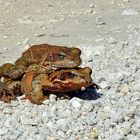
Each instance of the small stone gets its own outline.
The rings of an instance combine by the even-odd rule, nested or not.
[[[91,112],[92,111],[94,107],[93,105],[90,101],[86,101],[88,102],[85,102],[81,110],[85,112]]]
[[[36,34],[33,36],[38,37],[42,37],[46,35],[47,34]]]
[[[91,132],[90,137],[94,139],[98,139],[98,133],[96,128],[93,128]]]
[[[108,43],[111,44],[116,44],[117,42],[115,38],[114,37],[110,37],[108,40]]]
[[[90,8],[94,8],[97,7],[93,4],[90,4],[89,6]]]
[[[126,83],[122,85],[121,88],[121,93],[124,93],[122,94],[127,95],[129,91],[128,83],[127,85]]]
[[[3,47],[4,50],[8,50],[8,48],[7,47]]]
[[[67,110],[66,108],[65,113],[61,110],[59,110],[57,111],[57,115],[61,117],[62,118],[69,118],[67,117],[71,116],[71,112],[68,108]]]
[[[50,94],[49,98],[51,102],[52,101],[56,101],[57,96],[54,94]]]
[[[7,39],[9,37],[7,36],[3,36],[3,39]]]
[[[57,107],[55,105],[51,107],[51,113],[50,111],[51,117],[55,117],[57,113]]]
[[[57,127],[58,130],[67,131],[68,129],[68,124],[70,123],[68,119],[60,119],[59,120],[58,119],[56,123]]]
[[[72,118],[77,119],[78,118],[80,114],[79,110],[73,110],[72,113]]]
[[[136,46],[140,46],[140,38],[138,38],[135,43]]]
[[[17,42],[17,45],[21,45],[21,43],[19,42]]]
[[[42,114],[42,117],[48,117],[48,115],[49,117],[48,112],[44,111]]]
[[[9,130],[5,127],[1,127],[3,128],[0,128],[0,135],[3,135],[7,133],[8,131]]]
[[[136,103],[134,104],[136,105],[140,98],[140,96],[139,92],[134,92],[133,96],[131,97],[131,101]]]
[[[65,18],[61,18],[60,21],[65,21]]]
[[[11,127],[11,119],[7,119],[4,123],[5,126],[7,127]]]
[[[124,116],[124,120],[127,121],[131,120],[133,117],[131,116]]]
[[[140,92],[140,79],[134,86],[133,88],[135,92]]]
[[[107,23],[104,22],[104,18],[102,16],[98,16],[97,18],[96,16],[96,24],[99,25],[105,25]]]
[[[139,133],[140,132],[140,128],[138,128],[136,123],[134,123],[131,128],[132,133],[135,135]]]
[[[132,134],[128,134],[130,135],[127,135],[126,139],[129,140],[139,140],[139,137]]]
[[[66,137],[65,133],[62,131],[58,131],[57,133],[59,136],[64,138],[65,137]]]
[[[117,113],[119,112],[116,112],[116,110],[112,110],[114,109],[110,110],[109,115],[111,119],[113,122],[113,123],[122,122],[124,120],[122,114],[121,116],[121,112]]]
[[[47,128],[48,127],[51,129],[56,128],[56,124],[51,121],[50,120],[47,124]]]
[[[106,81],[102,81],[100,84],[100,87],[103,89],[107,88],[109,85],[110,84]]]
[[[121,81],[126,77],[128,77],[132,74],[130,72],[120,71],[122,72],[111,73],[108,75],[107,76],[106,80],[107,78],[107,82],[108,81],[112,82]]]
[[[127,135],[129,134],[131,130],[131,126],[130,122],[126,121],[122,123],[121,123],[118,128],[118,130],[121,134],[126,136]]]
[[[111,133],[107,138],[106,136],[105,140],[125,140],[125,138],[120,134],[116,133],[112,135]]]
[[[27,125],[29,126],[25,127],[25,131],[26,135],[32,137],[36,134],[38,133],[38,128],[32,125]]]
[[[76,99],[71,100],[72,106],[75,108],[80,108],[81,106],[81,104],[78,99],[74,98]]]
[[[123,11],[122,15],[132,16],[133,15],[137,15],[138,13],[138,12],[132,9],[127,9]]]
[[[129,120],[134,118],[134,116],[135,108],[132,108],[130,106],[128,110],[125,110],[124,114],[123,112],[124,119],[125,121],[129,121]]]
[[[24,125],[37,125],[38,123],[36,119],[34,119],[30,118],[25,115],[21,115],[20,118],[21,123]]]
[[[44,99],[43,104],[48,105],[50,102],[50,100],[45,100]]]
[[[48,21],[51,23],[55,23],[59,21],[55,19]]]

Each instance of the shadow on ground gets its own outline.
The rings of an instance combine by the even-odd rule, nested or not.
[[[61,100],[66,99],[71,99],[75,97],[85,100],[95,100],[101,97],[103,95],[101,93],[97,92],[99,90],[96,90],[96,89],[92,87],[87,87],[89,88],[84,89],[86,90],[74,91],[66,93],[63,92],[59,93],[57,91],[56,95],[55,93],[50,93],[49,91],[45,91],[44,94],[44,95],[49,96],[51,95],[49,94],[55,94],[57,97],[57,99],[63,99]]]
[[[95,100],[101,97],[102,95],[102,94],[98,92],[95,88],[91,87],[87,88],[83,91],[78,91],[74,93],[72,93],[72,97],[76,97],[84,100]]]

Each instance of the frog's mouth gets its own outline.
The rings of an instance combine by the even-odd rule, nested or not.
[[[77,48],[68,48],[65,50],[60,50],[62,51],[58,50],[58,51],[56,50],[55,52],[51,51],[45,55],[45,57],[43,59],[44,63],[42,64],[45,66],[50,66],[60,68],[74,68],[78,67],[81,63],[81,59],[80,57],[81,51]]]
[[[58,61],[56,62],[44,62],[44,64],[42,64],[46,67],[51,67],[54,68],[52,67],[57,68],[75,68],[79,66],[81,62],[82,61]]]

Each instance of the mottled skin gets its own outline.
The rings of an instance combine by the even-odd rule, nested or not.
[[[93,82],[91,78],[91,70],[88,66],[84,68],[70,69],[66,69],[58,70],[50,74],[49,75],[44,73],[38,74],[36,76],[36,72],[34,71],[30,71],[24,74],[23,78],[21,82],[22,92],[25,93],[25,98],[23,99],[29,99],[32,103],[41,104],[42,102],[43,101],[49,97],[45,95],[44,96],[44,91],[46,91],[49,93],[59,93],[64,96],[67,95],[65,96],[69,95],[66,93],[73,91],[80,90],[84,87],[85,88],[92,85],[93,87],[98,89],[100,87],[94,83]]]
[[[12,101],[10,100],[15,100],[16,98],[12,90],[10,89],[4,84],[0,81],[0,101],[3,101],[9,103]]]
[[[42,102],[43,101],[48,98],[48,97],[44,95],[42,87],[41,80],[43,78],[47,79],[48,75],[49,74],[41,73],[43,74],[39,73],[41,74],[36,74],[36,71],[32,70],[33,71],[29,71],[25,73],[21,81],[21,90],[23,94],[24,92],[25,96],[25,97],[21,99],[28,99],[33,103],[37,104],[41,104]]]
[[[22,54],[22,58],[26,58],[28,60],[29,64],[36,63],[38,63],[42,62],[43,66],[47,67],[62,68],[74,68],[80,65],[81,63],[80,55],[81,53],[80,49],[76,48],[70,48],[62,46],[58,46],[45,44],[40,44],[42,45],[36,45],[32,46]]]
[[[56,70],[63,68],[75,68],[79,66],[81,62],[80,55],[81,51],[77,48],[69,48],[64,46],[60,46],[45,44],[39,44],[41,45],[37,45],[29,46],[31,47],[24,52],[23,52],[21,57],[16,60],[15,64],[8,63],[4,64],[0,67],[0,77],[4,77],[4,79],[3,84],[13,91],[15,95],[18,95],[20,93],[21,89],[21,80],[24,74],[33,71],[35,71],[35,74],[44,74],[46,75]],[[31,82],[27,81],[27,87],[31,84],[29,83]],[[4,85],[0,85],[1,89],[2,87]],[[25,93],[27,92],[22,92]],[[40,93],[39,96],[41,95]]]
[[[40,64],[48,69],[52,69],[67,68],[74,68],[80,65],[81,63],[80,55],[81,51],[77,48],[70,48],[62,46],[58,46],[46,44],[42,44],[38,45],[34,45],[32,46],[24,52],[23,52],[21,57],[15,62],[15,65],[8,63],[5,64],[0,67],[0,77],[7,77],[13,79],[17,79],[21,78],[25,71],[30,66],[28,65],[36,64]]]
[[[87,87],[92,84],[91,73],[92,72],[91,69],[88,67],[84,67],[86,68],[69,69],[62,70],[58,71],[56,71],[52,73],[48,76],[48,80],[44,79],[42,79],[42,84],[44,89],[54,92],[68,92],[78,90],[82,88],[83,87]]]
[[[37,45],[29,46],[31,47],[24,52],[23,52],[21,57],[14,63],[16,64],[7,63],[1,66],[0,69],[0,77],[4,77],[4,81],[0,86],[1,89],[2,87],[1,94],[5,96],[5,86],[12,91],[11,95],[16,95],[21,92],[26,96],[22,99],[28,99],[33,103],[37,104],[41,104],[44,100],[48,98],[48,96],[46,96],[46,93],[59,93],[64,97],[68,95],[69,97],[69,92],[92,86],[97,89],[100,87],[94,83],[93,82],[91,78],[91,69],[88,67],[82,68],[78,68],[78,67],[81,63],[80,55],[81,51],[77,48],[68,48],[63,46],[59,46],[44,44],[40,44],[42,45]],[[8,96],[9,91],[6,91]]]

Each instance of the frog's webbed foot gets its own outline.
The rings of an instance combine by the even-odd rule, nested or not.
[[[27,95],[26,96],[21,98],[21,100],[29,100],[30,102],[34,104],[41,105],[43,103],[39,102],[38,102],[34,100],[33,99],[31,96]]]
[[[28,99],[31,103],[39,105],[44,104],[42,103],[45,99],[49,99],[48,98],[47,96],[44,96],[44,97],[40,99],[39,95],[35,96],[29,95],[25,95],[25,97],[22,97],[21,100],[27,100]]]
[[[98,90],[103,88],[100,87],[100,86],[95,83],[92,83],[90,86]]]

